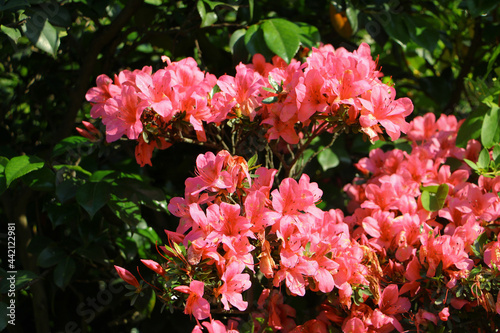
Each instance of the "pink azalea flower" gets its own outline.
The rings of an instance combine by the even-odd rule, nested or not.
[[[148,103],[141,102],[138,98],[134,87],[128,86],[124,86],[122,89],[121,94],[107,100],[104,109],[105,113],[102,120],[104,125],[106,125],[106,141],[111,142],[118,140],[124,133],[129,139],[133,140],[137,139],[142,131],[141,114]]]
[[[183,293],[189,294],[186,304],[184,313],[189,315],[193,315],[197,320],[201,320],[206,318],[210,316],[210,306],[207,300],[203,298],[204,290],[204,283],[200,281],[194,280],[190,282],[190,286],[178,286],[173,289]]]
[[[497,241],[487,244],[484,253],[484,261],[487,266],[491,268],[495,265],[499,270],[500,268],[500,240],[497,240]]]
[[[259,92],[260,87],[264,85],[264,81],[261,75],[256,72],[252,69],[240,63],[236,68],[236,73],[235,77],[225,75],[221,76],[217,82],[217,84],[221,90],[224,97],[223,102],[227,111],[222,114],[227,114],[231,109],[235,109],[236,113],[240,113],[245,116],[249,117],[252,122],[256,114],[255,110],[259,105],[257,97]]]
[[[113,84],[113,81],[106,75],[102,74],[97,77],[96,82],[97,86],[89,89],[85,96],[87,101],[88,101],[92,104],[92,108],[90,114],[92,118],[96,118],[104,116],[104,106],[107,100],[116,96],[121,93],[121,88],[119,85]]]
[[[401,98],[395,101],[395,89],[392,87],[376,85],[364,95],[364,99],[359,99],[363,106],[359,122],[364,130],[370,137],[370,139],[375,139],[374,134],[370,134],[370,128],[374,128],[378,124],[382,125],[393,141],[400,137],[400,132],[406,133],[410,125],[403,119],[413,111],[413,104],[409,98]]]
[[[241,273],[245,267],[245,265],[237,261],[233,261],[227,265],[221,278],[224,284],[216,290],[216,295],[222,295],[221,300],[225,310],[230,310],[229,304],[233,305],[241,311],[243,311],[247,308],[248,302],[242,300],[242,292],[250,288],[251,286],[250,277],[248,273]]]

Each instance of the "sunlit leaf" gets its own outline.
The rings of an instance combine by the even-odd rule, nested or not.
[[[268,19],[262,25],[264,39],[269,49],[282,58],[285,62],[290,63],[291,60],[298,51],[300,43],[299,36],[301,32],[297,25],[285,19]]]

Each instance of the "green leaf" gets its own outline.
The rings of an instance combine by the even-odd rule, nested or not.
[[[262,103],[265,104],[270,104],[274,103],[278,101],[278,97],[276,96],[273,96],[266,98],[262,100]]]
[[[254,154],[248,161],[247,164],[249,169],[253,167],[256,163],[257,162],[258,154]]]
[[[346,9],[346,15],[351,26],[353,33],[354,33],[357,31],[358,27],[358,16],[359,10],[355,8],[350,5],[348,5]]]
[[[23,177],[23,182],[25,182],[28,186],[34,190],[41,191],[53,191],[55,188],[55,174],[52,170],[47,167],[42,168],[34,171],[30,173]]]
[[[64,169],[79,172],[89,177],[92,176],[92,173],[82,168],[81,166],[77,165],[66,164],[63,164],[59,165],[54,165],[53,168],[58,171],[62,169]]]
[[[261,54],[267,59],[271,58],[273,54],[271,50],[266,46],[266,42],[264,38],[264,34],[262,28],[260,24],[256,24],[249,27],[246,32],[244,40],[246,48],[251,55]]]
[[[120,199],[114,195],[112,195],[111,200],[107,203],[112,212],[121,220],[131,226],[134,226],[145,220],[142,217],[140,208],[137,203],[135,203],[126,199]]]
[[[18,29],[14,28],[7,27],[3,25],[0,26],[1,31],[7,35],[16,45],[18,40],[18,39],[22,36],[21,33]]]
[[[106,182],[88,182],[83,185],[77,190],[76,197],[77,202],[87,211],[92,219],[95,213],[105,205],[109,201],[110,195],[110,184]]]
[[[493,107],[488,111],[484,117],[484,120],[482,124],[481,133],[481,141],[484,147],[489,148],[495,144],[499,142],[500,137],[500,133],[498,124],[499,120],[499,112],[500,108],[494,104]]]
[[[27,19],[26,24],[22,26],[23,32],[34,45],[38,48],[48,53],[54,57],[56,56],[60,43],[59,34],[56,28],[48,21],[47,17],[43,17],[42,15],[35,15]]]
[[[500,145],[498,144],[493,147],[492,154],[493,159],[496,165],[499,166],[500,164]]]
[[[493,68],[495,61],[499,54],[500,56],[500,44],[496,46],[488,62],[488,64],[486,72],[483,77],[483,79],[487,79],[486,78],[489,74]]]
[[[74,261],[71,257],[67,256],[67,257],[58,263],[54,271],[53,278],[56,285],[60,288],[64,290],[69,283],[76,270],[76,265]]]
[[[299,48],[300,44],[299,36],[301,32],[297,25],[285,19],[268,19],[262,25],[264,39],[268,48],[281,58],[286,62],[289,63],[297,52]]]
[[[65,203],[70,200],[74,198],[79,185],[74,178],[69,179],[65,180],[64,181],[56,185],[56,191],[55,193],[57,198],[61,203]]]
[[[481,257],[484,246],[488,241],[489,240],[488,233],[484,232],[486,233],[483,233],[477,238],[476,239],[471,247],[472,250],[477,257]]]
[[[9,161],[9,159],[5,157],[1,156],[0,157],[0,194],[2,194],[7,188],[6,181],[6,177],[4,172],[5,170],[5,168]]]
[[[339,165],[339,159],[338,157],[331,149],[327,148],[318,154],[318,161],[324,171],[326,171]]]
[[[54,229],[61,225],[65,225],[70,226],[78,221],[79,221],[79,217],[80,213],[78,207],[75,203],[69,204],[62,204],[58,202],[54,202],[46,205],[46,211]]]
[[[244,54],[248,55],[247,51],[246,51],[244,39],[245,39],[246,29],[239,29],[235,31],[234,31],[230,38],[229,45],[232,55],[239,59],[243,58]]]
[[[112,170],[100,170],[95,172],[90,176],[89,181],[93,182],[97,182],[101,181],[105,179],[110,175],[114,174],[116,172]],[[107,179],[110,181],[113,179]]]
[[[156,243],[157,241],[160,242],[161,242],[161,240],[157,233],[155,232],[153,228],[149,227],[145,227],[147,228],[139,228],[137,229],[137,233],[146,238],[152,245]],[[145,221],[142,222],[145,224]]]
[[[203,0],[206,4],[208,4],[211,9],[212,10],[216,9],[214,8],[220,5],[230,7],[234,10],[237,10],[238,8],[238,6],[228,4],[228,3],[223,2],[219,1]]]
[[[404,49],[410,40],[410,38],[406,21],[410,17],[407,15],[392,15],[388,12],[376,17],[380,24],[382,25],[389,37],[399,44],[400,44]],[[390,16],[387,19],[386,15]]]
[[[297,22],[296,24],[299,28],[300,29],[300,33],[299,37],[300,43],[306,47],[310,48],[318,46],[319,42],[321,41],[321,37],[318,29],[315,27],[306,23],[301,22]]]
[[[6,186],[9,187],[12,182],[17,179],[35,170],[42,168],[45,162],[39,158],[35,156],[30,156],[24,155],[12,158],[8,163],[5,168]]]
[[[488,151],[485,147],[480,153],[478,158],[477,165],[479,169],[487,170],[489,166],[490,162],[490,156]]]
[[[281,92],[281,88],[282,89],[278,83],[275,80],[272,76],[273,75],[269,75],[268,78],[268,80],[270,84],[276,93],[277,92]]]
[[[83,152],[88,152],[91,145],[90,140],[84,137],[80,136],[72,136],[64,139],[57,143],[54,148],[52,153],[52,157],[56,157],[67,153],[73,156],[81,156]]]
[[[197,9],[199,14],[202,21],[200,26],[203,27],[209,26],[216,22],[217,20],[217,15],[213,12],[206,12],[204,1],[200,0],[197,3]]]
[[[52,244],[47,247],[41,251],[37,259],[37,265],[43,268],[47,268],[53,266],[57,264],[67,256],[64,250],[58,247],[54,244]]]
[[[477,164],[470,160],[466,159],[464,159],[464,162],[474,170],[477,171],[479,168]]]
[[[446,199],[448,195],[449,187],[447,184],[442,184],[438,186],[434,186],[424,187],[421,196],[421,200],[423,208],[431,212],[440,210],[444,205]]]
[[[254,8],[254,0],[249,0],[249,21],[251,22],[253,20]]]
[[[461,125],[457,134],[456,143],[457,147],[465,148],[467,144],[470,139],[478,139],[481,134],[483,122],[487,109],[482,108],[470,114],[463,124]]]

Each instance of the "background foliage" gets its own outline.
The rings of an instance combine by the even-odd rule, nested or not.
[[[141,258],[155,258],[154,242],[164,243],[163,229],[174,229],[178,220],[167,213],[166,201],[183,193],[184,180],[191,175],[196,155],[205,149],[181,143],[155,155],[152,167],[139,168],[129,142],[105,143],[102,137],[91,140],[78,136],[75,127],[89,117],[90,105],[85,102],[85,94],[102,72],[110,76],[126,68],[134,69],[149,65],[156,69],[163,66],[160,57],[167,54],[173,61],[193,56],[203,69],[217,75],[233,74],[235,64],[249,62],[252,54],[261,53],[269,59],[276,53],[286,60],[303,57],[318,41],[353,50],[362,42],[369,43],[385,76],[391,77],[400,96],[410,96],[415,106],[414,116],[428,112],[452,114],[467,120],[457,142],[463,145],[471,138],[480,139],[486,148],[499,141],[498,114],[500,34],[498,2],[493,0],[417,1],[324,1],[282,0],[200,1],[120,0],[13,1],[1,0],[0,5],[0,139],[0,168],[1,220],[16,224],[16,326],[7,326],[10,332],[95,332],[105,328],[111,331],[185,331],[192,326],[188,317],[155,305],[154,294],[145,294],[131,306],[123,284],[114,273],[113,265],[134,268]],[[369,152],[370,145],[359,136],[344,136],[312,162],[306,170],[324,191],[322,208],[344,207],[343,185],[354,178],[352,164]],[[5,277],[8,263],[6,233],[0,238],[2,268],[0,275]],[[0,313],[6,313],[8,284],[4,278],[0,282]],[[320,138],[309,153],[320,149],[328,143]],[[0,330],[7,325],[3,314],[0,318]],[[380,142],[389,148],[399,143]]]

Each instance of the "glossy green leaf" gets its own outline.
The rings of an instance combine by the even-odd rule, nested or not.
[[[213,12],[207,12],[205,6],[204,1],[200,0],[197,3],[197,9],[199,14],[202,21],[200,26],[202,27],[206,27],[211,25],[217,21],[217,15]]]
[[[434,186],[424,187],[422,191],[421,198],[422,205],[424,209],[431,212],[440,210],[443,207],[449,192],[449,186],[446,184],[442,184],[438,186]]]
[[[18,40],[22,35],[21,33],[18,29],[4,26],[5,25],[1,25],[0,27],[1,31],[7,35],[16,45]]]
[[[492,157],[496,165],[499,166],[500,164],[500,145],[498,144],[496,144],[493,148],[492,153]]]
[[[76,195],[76,199],[79,204],[85,209],[92,219],[98,210],[102,208],[109,201],[110,195],[110,184],[106,182],[88,182],[78,188]]]
[[[301,22],[296,23],[300,30],[299,40],[300,38],[300,43],[304,46],[309,48],[316,47],[317,47],[321,40],[321,37],[318,29],[315,27],[311,25]]]
[[[56,56],[60,44],[59,35],[58,31],[51,24],[46,17],[36,15],[29,18],[26,23],[23,27],[23,32],[34,45],[38,48],[46,52],[54,57]]]
[[[35,156],[30,156],[24,155],[15,157],[10,160],[5,167],[6,186],[9,187],[12,182],[17,179],[35,170],[42,168],[45,162],[39,158]]]
[[[326,171],[339,165],[340,162],[338,157],[331,149],[327,148],[318,154],[318,161],[324,171]]]
[[[300,44],[299,36],[301,32],[297,25],[285,19],[268,19],[262,25],[264,39],[269,49],[282,58],[285,62],[290,63],[291,60],[298,51]]]
[[[477,164],[470,160],[466,159],[464,159],[464,162],[466,162],[466,164],[472,168],[472,169],[477,171],[479,169]]]
[[[490,162],[490,156],[488,151],[485,147],[480,153],[478,158],[477,165],[479,169],[487,170],[489,166]]]
[[[231,52],[235,57],[241,58],[243,53],[246,52],[245,48],[245,44],[244,40],[246,32],[246,29],[239,29],[235,31],[234,31],[231,36],[230,38],[229,45]]]
[[[261,54],[267,59],[271,58],[273,54],[271,50],[266,46],[266,42],[264,38],[264,34],[260,24],[256,24],[249,27],[246,32],[244,40],[246,48],[251,55],[257,54]]]
[[[60,288],[64,290],[71,280],[76,270],[76,265],[74,261],[71,257],[67,256],[67,257],[60,261],[57,265],[54,271],[53,275],[54,283]]]
[[[62,140],[55,145],[52,153],[52,157],[56,157],[65,154],[69,154],[75,156],[79,156],[83,153],[89,151],[91,143],[87,138],[80,136],[71,136]]]
[[[489,148],[500,141],[500,131],[499,127],[500,113],[500,108],[494,104],[493,107],[488,111],[484,117],[484,120],[482,124],[481,133],[481,142],[484,147]]]

